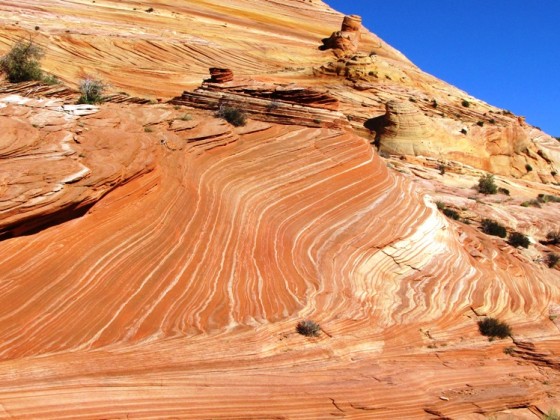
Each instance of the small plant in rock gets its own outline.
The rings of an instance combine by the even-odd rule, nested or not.
[[[231,124],[237,127],[240,126],[244,126],[246,123],[246,117],[243,111],[235,107],[224,106],[220,106],[216,114],[217,117],[222,118],[229,122]]]
[[[525,167],[525,169],[528,171],[526,172],[531,172],[533,169],[531,165],[530,164],[526,164]]]
[[[79,83],[79,90],[81,94],[78,100],[78,104],[97,104],[103,102],[104,100],[103,94],[107,88],[107,85],[102,81],[93,77],[89,76],[85,76]]]
[[[488,337],[492,340],[497,337],[502,339],[507,337],[511,335],[512,333],[510,326],[506,323],[491,317],[488,317],[483,320],[478,321],[479,330],[481,334]]]
[[[186,113],[182,115],[179,119],[182,121],[188,121],[192,120],[192,116],[189,114]]]
[[[532,200],[525,201],[520,204],[522,207],[526,207],[533,206],[531,207],[541,208],[541,206],[540,202],[536,199],[532,199]]]
[[[543,420],[560,420],[560,413],[556,410],[553,408],[552,408],[543,416]]]
[[[319,336],[320,330],[321,329],[318,323],[315,322],[311,320],[304,320],[297,323],[296,330],[299,334],[306,336],[316,337]]]
[[[546,256],[545,261],[548,267],[550,268],[554,268],[557,264],[560,259],[560,257],[559,255],[554,253],[551,253]]]
[[[492,194],[496,194],[498,190],[498,188],[494,180],[494,175],[492,174],[487,174],[480,177],[478,183],[478,188],[479,192],[487,195]]]
[[[510,193],[509,189],[501,187],[499,187],[497,191],[499,192],[497,193],[503,194],[509,196],[510,194]]]
[[[525,235],[519,232],[512,232],[509,236],[508,243],[513,246],[515,247],[519,247],[528,248],[530,244],[530,242],[529,238]]]
[[[459,220],[460,218],[459,213],[452,209],[446,208],[442,211],[444,215],[454,220]]]
[[[477,123],[476,123],[479,127],[483,127],[484,126],[484,122],[482,121],[477,121]]]
[[[27,41],[20,40],[15,43],[7,54],[0,58],[0,70],[6,74],[8,80],[13,83],[35,80],[41,80],[43,76],[40,64],[40,60],[44,55],[43,49],[31,40]]]
[[[438,163],[438,169],[440,173],[440,175],[444,175],[446,171],[446,166],[444,164],[440,163],[439,165]]]
[[[505,238],[507,234],[506,228],[499,223],[491,219],[483,219],[481,222],[482,231],[488,235],[497,236],[503,238]]]
[[[514,353],[515,348],[512,346],[508,346],[503,349],[503,353],[507,355],[513,355]]]
[[[446,208],[445,202],[444,204],[443,202],[438,200],[438,201],[435,202],[436,205],[438,209],[439,210],[441,211]]]
[[[560,197],[554,195],[544,194],[538,194],[537,199],[539,202],[544,203],[553,202],[557,203],[560,202]]]
[[[48,85],[56,85],[60,84],[60,80],[55,76],[50,74],[46,75],[44,75],[43,79],[42,77],[42,82]]]
[[[463,99],[461,103],[462,106],[465,107],[470,107],[470,102],[468,100],[464,99]]]
[[[559,243],[560,243],[560,231],[552,231],[548,232],[546,237],[549,244],[556,245]]]

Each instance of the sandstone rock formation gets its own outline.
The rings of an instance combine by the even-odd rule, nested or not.
[[[214,83],[224,83],[229,82],[233,80],[233,73],[230,69],[214,68],[209,68],[211,77],[207,82]]]
[[[355,53],[358,49],[360,41],[361,17],[356,15],[344,16],[340,31],[333,32],[330,37],[322,40],[323,44],[320,49],[325,50],[332,49],[336,56],[340,56],[349,55],[347,54]]]
[[[560,404],[560,267],[547,267],[542,256],[560,252],[559,244],[545,241],[548,232],[556,230],[560,203],[524,204],[540,194],[559,196],[560,143],[534,127],[422,72],[374,35],[362,29],[358,50],[338,61],[316,48],[319,39],[339,26],[344,17],[319,0],[235,0],[226,4],[199,0],[145,2],[96,1],[48,2],[3,2],[0,29],[2,46],[40,25],[36,40],[46,48],[45,66],[70,86],[46,87],[39,84],[0,85],[0,308],[0,417],[39,419],[158,418],[447,418],[536,418]],[[113,86],[106,105],[74,106],[79,72],[93,68]],[[530,236],[529,249],[514,248],[501,238],[485,235],[478,226],[484,217],[496,218],[511,232],[519,231]],[[479,334],[477,322],[488,315],[506,321],[514,331],[508,339],[491,341]],[[511,195],[484,196],[472,188],[486,169],[496,173],[496,182]],[[221,104],[239,107],[249,116],[247,125],[236,128],[213,115]],[[294,328],[303,319],[315,320],[322,327],[318,337],[303,337]],[[435,200],[458,212],[459,220],[448,219],[438,210]],[[357,19],[344,19],[343,32],[357,33]],[[382,151],[395,156],[382,160],[370,143],[377,141]]]

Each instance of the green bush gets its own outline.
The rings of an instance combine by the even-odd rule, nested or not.
[[[530,242],[529,238],[525,235],[521,233],[517,232],[512,232],[509,236],[508,243],[513,246],[515,247],[519,247],[528,248],[530,244]]]
[[[315,336],[313,337],[319,336],[320,330],[321,329],[318,323],[315,322],[311,320],[304,320],[297,323],[296,330],[299,334],[306,336]]]
[[[479,330],[481,334],[488,337],[492,340],[496,337],[499,338],[506,338],[512,334],[510,326],[506,323],[490,317],[488,317],[483,320],[478,321]]]
[[[498,188],[494,180],[494,175],[490,174],[485,174],[487,175],[484,175],[479,178],[478,187],[479,192],[487,195],[490,194],[496,194],[498,190]]]
[[[78,104],[96,104],[100,103],[104,101],[103,93],[107,89],[107,85],[102,81],[98,79],[94,78],[90,76],[87,76],[80,80],[79,85],[79,90],[81,94],[80,98],[78,100]]]
[[[217,111],[216,116],[224,119],[230,123],[235,126],[244,126],[246,123],[246,117],[243,111],[235,107],[224,106],[220,106],[219,110]]]
[[[526,172],[531,172],[533,169],[531,165],[530,164],[526,164],[525,167],[525,169],[528,171]]]
[[[461,103],[463,107],[470,107],[470,102],[464,99],[463,99]]]
[[[497,191],[498,193],[503,194],[509,196],[510,194],[510,193],[509,189],[501,187],[499,187]]]
[[[483,232],[489,235],[496,236],[503,238],[507,237],[507,232],[505,227],[499,223],[491,219],[484,219],[481,221],[481,225]]]
[[[454,220],[459,220],[460,217],[458,212],[452,209],[446,208],[445,207],[442,211],[444,215]]]
[[[41,80],[43,75],[40,64],[40,60],[44,55],[43,49],[31,41],[24,41],[20,40],[15,43],[7,54],[0,58],[0,68],[6,75],[9,81],[13,83],[35,80]]]

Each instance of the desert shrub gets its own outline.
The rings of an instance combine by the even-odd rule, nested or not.
[[[224,106],[220,106],[219,110],[217,111],[216,116],[224,119],[230,123],[235,126],[244,126],[246,123],[246,117],[243,111],[235,107]]]
[[[543,416],[543,420],[560,420],[560,414],[558,411],[553,408],[552,408]]]
[[[520,204],[521,206],[526,207],[532,206],[534,207],[541,208],[541,206],[540,202],[536,199],[532,199],[532,200],[525,201]]]
[[[512,346],[508,346],[503,349],[503,353],[507,355],[513,355],[514,353],[515,348]]]
[[[465,107],[470,107],[470,102],[467,100],[463,99],[461,103],[462,106]]]
[[[446,208],[445,203],[442,203],[444,202],[438,200],[438,201],[435,202],[436,206],[437,206],[438,210],[442,210]]]
[[[43,49],[30,40],[26,41],[19,40],[15,43],[7,54],[0,58],[0,68],[6,75],[9,81],[13,83],[35,80],[41,80],[43,75],[40,64],[40,60],[44,55]]]
[[[515,247],[519,247],[528,248],[530,244],[530,242],[529,238],[525,235],[519,232],[512,232],[509,236],[508,243],[513,246]]]
[[[482,121],[478,121],[476,124],[480,127],[483,127],[484,126],[484,122]]]
[[[433,108],[437,108],[438,107],[438,103],[435,98],[434,100],[433,98],[432,102],[432,106]]]
[[[463,128],[460,130],[461,133],[467,135],[465,134],[469,134],[468,133],[467,129]]]
[[[557,175],[557,171],[553,170],[552,169],[551,174],[552,176],[556,176]]]
[[[446,167],[445,165],[440,163],[439,165],[438,163],[438,169],[440,173],[440,175],[444,175],[446,171]]]
[[[501,187],[499,187],[497,191],[498,193],[503,194],[509,196],[510,194],[510,193],[509,189]]]
[[[182,121],[188,121],[192,120],[192,116],[189,114],[186,113],[182,115],[179,119]]]
[[[304,320],[297,323],[296,330],[299,334],[306,336],[315,336],[313,337],[319,336],[320,330],[321,329],[318,323],[315,322],[311,320]]]
[[[546,256],[545,261],[548,267],[550,268],[554,268],[560,259],[560,257],[559,255],[554,253],[551,253]]]
[[[548,232],[546,237],[548,242],[549,243],[553,245],[558,245],[556,244],[560,243],[560,231],[552,231]]]
[[[496,194],[498,190],[498,188],[494,180],[494,175],[490,174],[487,174],[480,177],[478,183],[478,191],[484,194]]]
[[[459,220],[460,217],[458,212],[452,209],[446,208],[445,207],[442,211],[444,215],[454,220]]]
[[[103,94],[107,87],[105,83],[99,79],[89,76],[87,76],[80,80],[79,85],[79,90],[81,94],[80,98],[78,100],[78,104],[95,104],[103,102],[104,99]]]
[[[485,336],[489,337],[490,339],[499,338],[505,338],[511,335],[511,330],[510,326],[506,323],[490,317],[488,317],[483,320],[478,321],[478,325],[480,333]]]
[[[531,165],[530,164],[526,164],[525,167],[525,169],[528,171],[526,172],[531,172],[533,169]]]
[[[48,85],[56,85],[60,83],[60,81],[56,76],[49,74],[42,76],[42,82]]]
[[[481,225],[483,232],[489,235],[496,236],[503,238],[505,238],[507,234],[506,228],[499,223],[491,219],[484,219],[481,221]]]
[[[560,202],[560,197],[552,195],[546,194],[538,194],[537,199],[538,201],[542,203],[555,202],[557,203]]]

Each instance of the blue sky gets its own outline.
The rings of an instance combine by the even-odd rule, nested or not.
[[[392,1],[362,0],[324,0],[333,8],[346,14],[360,14],[365,27],[399,50],[422,69],[491,104],[526,117],[528,123],[538,126],[551,135],[560,136],[560,0],[396,0]]]

